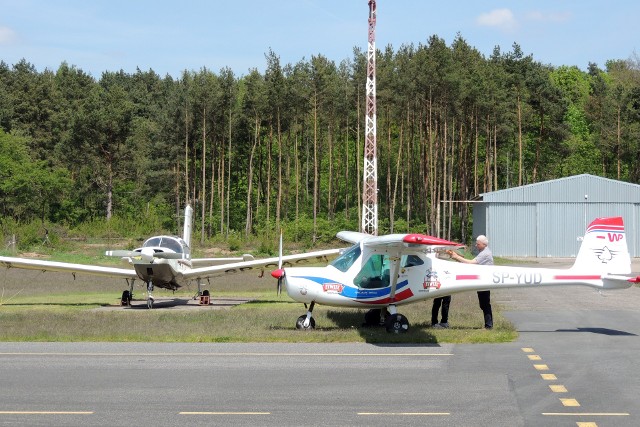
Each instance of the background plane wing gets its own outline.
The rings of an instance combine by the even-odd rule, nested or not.
[[[90,265],[51,261],[24,258],[6,257],[0,256],[0,265],[10,268],[18,268],[45,271],[51,271],[77,273],[81,273],[104,276],[122,278],[129,278],[134,279],[138,277],[134,269],[128,269]]]
[[[266,258],[207,267],[195,268],[187,271],[182,274],[185,279],[200,279],[220,275],[247,271],[254,269],[278,268],[279,262],[279,257]],[[284,267],[304,264],[319,263],[326,263],[331,259],[337,256],[342,249],[329,249],[318,251],[291,255],[283,256],[282,261]]]
[[[190,260],[193,267],[202,266],[210,266],[224,264],[234,263],[254,260],[253,256],[249,254],[245,254],[241,257],[236,257],[214,258],[193,258]]]

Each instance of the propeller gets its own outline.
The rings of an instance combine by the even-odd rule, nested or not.
[[[105,254],[106,256],[121,257],[130,257],[135,255],[135,251],[125,250],[109,250],[111,251],[106,251]]]
[[[282,281],[284,277],[284,271],[282,268],[283,238],[283,234],[281,230],[279,245],[279,252],[278,269],[271,273],[272,277],[277,278],[277,295],[280,296],[282,287]]]

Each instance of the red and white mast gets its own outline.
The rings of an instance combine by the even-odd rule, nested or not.
[[[376,79],[375,75],[376,69],[375,27],[376,21],[376,0],[369,0],[368,37],[367,69],[366,92],[366,111],[365,134],[364,161],[364,170],[363,177],[364,181],[363,204],[361,232],[367,233],[373,235],[378,235],[378,213],[377,190],[377,168],[376,145]]]

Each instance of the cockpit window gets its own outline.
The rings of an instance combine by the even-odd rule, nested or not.
[[[156,247],[165,248],[170,250],[176,253],[188,253],[188,249],[185,243],[181,239],[173,237],[167,236],[160,236],[156,237],[153,237],[144,242],[143,247]]]
[[[143,247],[159,247],[161,243],[162,238],[160,237],[153,237],[144,242]]]
[[[355,285],[361,288],[374,289],[386,287],[390,285],[390,263],[387,255],[377,254],[373,254],[368,260],[354,279],[354,285]]]
[[[343,272],[347,271],[359,257],[361,253],[360,245],[356,244],[347,250],[330,264],[334,267]]]
[[[415,255],[407,255],[403,257],[401,266],[405,268],[417,266],[425,264],[424,263],[424,262],[419,256]]]

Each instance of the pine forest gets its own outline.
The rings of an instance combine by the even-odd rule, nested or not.
[[[76,229],[86,223],[118,230],[122,234],[166,230],[177,234],[184,205],[190,203],[195,209],[195,241],[202,243],[215,239],[249,239],[284,228],[287,238],[313,247],[319,241],[330,241],[338,230],[359,230],[361,220],[366,68],[366,53],[355,47],[353,57],[336,63],[321,55],[284,65],[275,51],[265,53],[264,73],[255,68],[238,77],[231,69],[184,71],[179,78],[159,75],[152,71],[104,71],[98,79],[63,61],[57,70],[40,71],[25,59],[13,65],[0,61],[0,225],[4,239],[29,223],[36,229]],[[377,53],[377,156],[379,233],[412,231],[460,241],[470,240],[472,202],[482,193],[584,173],[640,184],[640,59],[637,55],[586,66],[586,72],[574,66],[545,66],[515,44],[506,52],[498,48],[487,58],[459,35],[450,45],[436,35],[419,45],[388,46]],[[143,229],[127,230],[124,224],[139,224]]]

